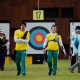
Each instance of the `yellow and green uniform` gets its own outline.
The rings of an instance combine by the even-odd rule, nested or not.
[[[47,33],[46,39],[48,40],[47,53],[47,58],[49,69],[49,70],[52,69],[52,56],[53,58],[53,73],[56,74],[57,68],[57,62],[58,54],[59,50],[58,52],[59,48],[58,42],[52,41],[53,40],[54,40],[57,34],[56,32],[53,36],[50,32],[48,35]],[[58,39],[58,40],[62,38],[61,37],[59,34]]]
[[[28,45],[29,44],[25,43],[16,42],[16,48],[15,46],[16,54],[16,61],[17,69],[17,73],[21,73],[22,71],[22,74],[25,74],[26,69],[25,66],[26,61],[25,63],[26,56],[26,52],[28,47]],[[19,29],[15,31],[14,36],[14,37],[21,38],[22,38],[22,37],[26,31],[26,30],[22,32],[21,33],[20,29]],[[28,31],[26,38],[29,38],[30,37],[30,33]],[[22,63],[22,70],[21,72],[20,60]]]
[[[59,49],[58,42],[52,41],[51,40],[55,39],[55,38],[57,34],[57,33],[53,35],[50,33],[48,34],[47,34],[46,38],[49,42],[48,43],[47,49],[50,50],[58,50]],[[61,36],[59,35],[58,39],[61,39]]]
[[[28,48],[28,44],[26,43],[22,43],[16,42],[16,45],[15,50],[23,50]],[[21,29],[17,30],[16,29],[14,36],[14,37],[21,38],[24,34],[26,31],[26,30],[22,32],[19,30]],[[29,38],[30,37],[30,33],[28,31],[26,38]]]

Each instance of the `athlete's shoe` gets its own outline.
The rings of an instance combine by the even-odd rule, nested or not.
[[[53,76],[56,76],[55,72],[54,74],[53,72]]]
[[[73,69],[71,67],[70,69],[71,73],[73,73]]]
[[[20,76],[20,73],[17,73],[17,76]]]
[[[1,69],[1,71],[4,71],[4,69]]]
[[[1,71],[4,71],[3,67],[2,69],[1,67]]]
[[[52,71],[52,69],[50,69],[48,75],[51,75]]]

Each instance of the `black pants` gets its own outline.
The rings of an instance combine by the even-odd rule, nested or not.
[[[0,54],[0,69],[1,67],[1,52]]]
[[[72,56],[71,62],[71,66],[75,64],[76,62],[76,55],[74,56]],[[71,48],[72,54],[73,52],[73,48]]]
[[[6,53],[7,55],[7,50],[5,50],[1,52],[0,55],[0,68],[3,69],[5,61]]]

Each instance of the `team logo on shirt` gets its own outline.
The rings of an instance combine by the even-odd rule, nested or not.
[[[42,50],[43,48],[42,49],[43,45],[44,41],[45,41],[45,38],[48,32],[49,34],[49,31],[45,28],[41,26],[38,26],[33,28],[29,31],[30,33],[30,38],[29,45],[34,49],[38,50]]]

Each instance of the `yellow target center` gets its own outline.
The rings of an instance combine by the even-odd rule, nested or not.
[[[40,35],[36,36],[36,40],[39,41],[43,40],[42,39],[42,37],[43,36]]]

